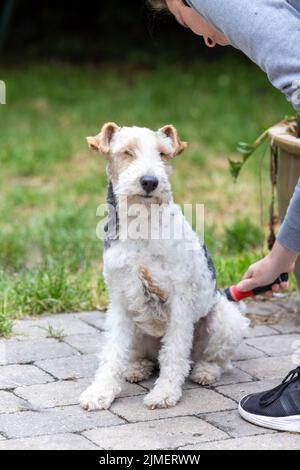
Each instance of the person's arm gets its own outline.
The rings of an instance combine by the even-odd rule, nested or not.
[[[265,71],[273,85],[285,94],[287,98],[291,102],[298,113],[300,113],[300,54],[299,50],[300,38],[300,0],[187,0],[191,7],[223,33],[230,41],[232,45],[245,53],[248,57]]]
[[[278,235],[277,240],[284,246],[290,250],[300,253],[300,177],[292,198],[290,202],[288,210],[285,218]]]
[[[237,286],[238,290],[243,291],[251,290],[256,287],[268,285],[270,284],[283,273],[293,271],[295,263],[300,253],[300,178],[289,206],[286,216],[282,225],[275,244],[270,253],[264,258],[251,266],[244,275],[243,279]],[[287,287],[285,283],[280,286],[274,285],[273,290],[276,291],[281,287],[283,289]]]

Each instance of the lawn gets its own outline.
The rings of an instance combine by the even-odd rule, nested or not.
[[[223,59],[213,62],[199,61],[188,65],[160,64],[144,67],[132,64],[92,66],[55,63],[2,67],[1,79],[7,84],[7,104],[0,107],[1,130],[0,145],[0,335],[9,334],[11,318],[27,315],[38,315],[44,312],[63,312],[106,307],[107,297],[101,273],[102,242],[97,239],[95,231],[97,223],[96,207],[105,200],[106,185],[105,164],[101,155],[91,154],[86,147],[85,136],[96,133],[105,121],[115,121],[124,125],[140,125],[156,129],[167,123],[174,123],[183,138],[191,143],[188,151],[174,161],[173,189],[177,203],[205,203],[206,239],[217,267],[220,288],[238,280],[248,265],[265,251],[263,240],[267,227],[270,194],[267,153],[263,160],[259,153],[246,165],[238,181],[234,183],[229,173],[227,158],[235,156],[236,143],[240,140],[252,140],[269,125],[292,113],[291,108],[255,66],[245,61]]]

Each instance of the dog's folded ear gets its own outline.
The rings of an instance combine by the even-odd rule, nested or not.
[[[89,146],[92,150],[101,152],[105,155],[108,155],[110,150],[110,144],[113,136],[115,132],[117,132],[120,128],[118,125],[112,122],[111,122],[104,124],[99,134],[93,137],[88,137],[86,138]]]
[[[164,134],[167,136],[166,137],[170,138],[173,144],[173,148],[174,150],[172,156],[173,157],[174,157],[180,154],[188,147],[188,143],[180,140],[176,128],[172,125],[167,125],[158,130],[160,131],[159,132]]]

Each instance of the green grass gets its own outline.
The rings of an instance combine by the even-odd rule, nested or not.
[[[44,329],[47,331],[47,338],[52,338],[61,341],[65,338],[66,335],[64,330],[62,329],[56,329],[50,324],[49,323],[47,328]]]
[[[261,235],[266,231],[269,196],[268,157],[260,164],[258,155],[250,160],[237,183],[233,182],[228,169],[227,157],[233,157],[236,143],[241,140],[253,140],[263,129],[292,111],[282,96],[272,88],[264,74],[252,64],[233,60],[199,61],[188,66],[156,63],[152,68],[139,67],[135,64],[110,65],[99,67],[70,65],[61,63],[35,64],[24,67],[2,67],[1,78],[7,84],[7,104],[0,107],[1,134],[0,139],[0,336],[9,334],[11,319],[25,315],[38,315],[44,312],[61,312],[95,308],[107,305],[107,296],[101,273],[102,242],[97,239],[95,232],[97,224],[96,207],[105,200],[106,179],[104,159],[88,152],[84,137],[96,133],[105,121],[114,121],[126,125],[136,124],[156,129],[169,122],[177,126],[182,138],[190,142],[189,150],[174,161],[173,189],[177,203],[205,203],[206,238],[217,266],[220,287],[238,280],[249,264],[263,254]],[[259,175],[260,171],[264,197],[263,214],[264,228],[260,222]]]

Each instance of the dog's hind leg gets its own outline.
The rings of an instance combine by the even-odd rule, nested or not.
[[[241,342],[243,338],[247,333],[249,322],[242,314],[239,309],[235,304],[230,302],[222,295],[218,293],[218,300],[215,306],[206,318],[204,323],[196,333],[193,350],[193,359],[195,363],[190,376],[191,380],[199,384],[204,385],[212,384],[219,380],[222,371],[231,367],[231,361],[236,349]]]
[[[153,362],[148,360],[149,359],[138,359],[140,360],[133,361],[129,364],[125,373],[125,378],[128,382],[133,383],[137,383],[146,380],[152,376],[154,369],[154,364]]]
[[[137,331],[134,340],[134,344],[133,348],[130,362],[126,370],[125,374],[125,378],[128,382],[132,383],[136,383],[141,381],[146,380],[152,376],[155,367],[155,363],[157,359],[159,344],[160,343],[159,339],[150,337],[146,335],[140,331]]]

